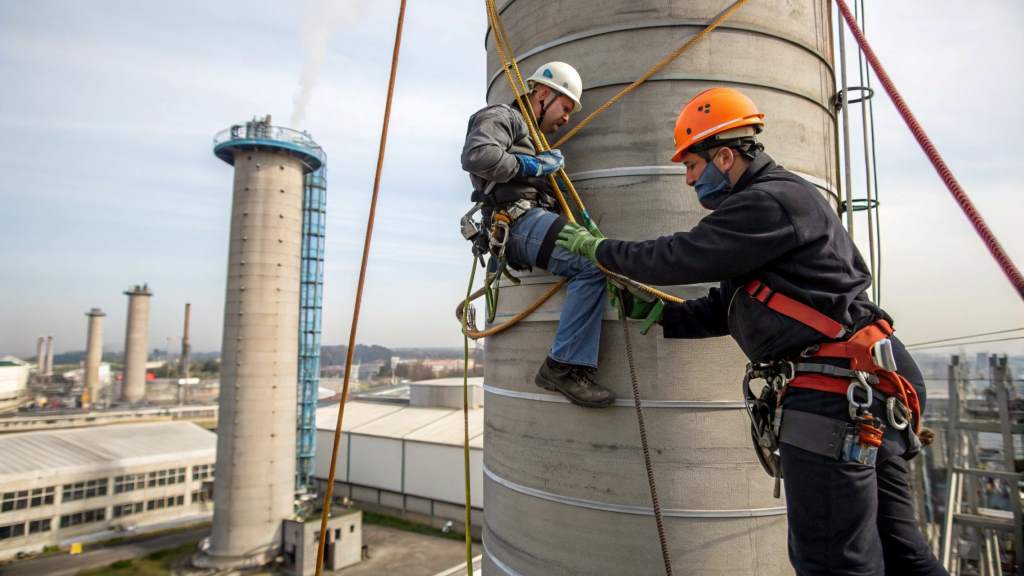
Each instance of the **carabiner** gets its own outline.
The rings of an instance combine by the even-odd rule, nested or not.
[[[505,221],[496,219],[493,224],[490,236],[490,244],[492,252],[500,259],[504,259],[507,244],[510,234],[510,229],[509,224]]]
[[[901,402],[895,397],[890,397],[886,402],[887,418],[890,425],[896,430],[901,431],[907,428],[911,417],[910,410]]]
[[[860,415],[862,410],[867,411],[873,400],[873,391],[871,387],[867,382],[863,372],[856,371],[857,380],[851,381],[846,394],[849,405],[849,413],[852,420],[856,420]],[[862,403],[857,401],[855,395],[857,388],[864,389],[866,396],[866,400]]]

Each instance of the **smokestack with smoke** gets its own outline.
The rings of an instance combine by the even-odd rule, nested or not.
[[[303,128],[307,109],[327,51],[327,44],[340,25],[346,21],[354,21],[362,9],[356,5],[361,4],[350,0],[305,0],[304,5],[305,9],[300,33],[304,56],[298,91],[293,97],[293,110],[290,122],[291,127],[299,130]]]

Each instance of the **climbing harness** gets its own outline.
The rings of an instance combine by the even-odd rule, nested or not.
[[[751,435],[758,458],[767,473],[775,479],[774,497],[779,497],[782,474],[779,445],[783,443],[835,459],[874,465],[886,425],[906,434],[909,455],[915,454],[921,449],[921,411],[916,389],[898,372],[890,337],[894,333],[887,321],[879,319],[856,331],[852,331],[811,307],[773,290],[761,281],[755,280],[740,289],[765,306],[818,332],[828,341],[807,348],[794,360],[748,364],[743,383],[744,399],[751,422]],[[787,388],[800,388],[845,395],[848,406],[848,421],[790,409],[783,418],[782,400]],[[877,397],[884,401],[886,422],[882,421],[868,411]],[[750,389],[750,381],[762,379],[767,383],[758,394]],[[850,367],[832,365],[836,360],[845,363]]]

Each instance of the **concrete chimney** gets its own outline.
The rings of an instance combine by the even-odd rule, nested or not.
[[[215,137],[215,155],[235,167],[231,215],[229,257],[224,316],[213,524],[208,548],[192,560],[198,566],[222,568],[256,566],[269,562],[280,553],[283,520],[293,516],[295,495],[298,351],[304,175],[321,167],[324,152],[304,133],[269,125],[269,118],[234,126]]]
[[[144,397],[146,389],[146,363],[148,358],[150,301],[152,294],[147,284],[133,286],[123,293],[128,296],[128,302],[124,358],[124,373],[122,387],[122,400],[132,403],[140,402]]]
[[[181,377],[186,379],[190,377],[190,355],[191,351],[190,336],[190,329],[191,307],[191,303],[185,303],[185,310],[184,323],[179,373]]]
[[[46,341],[46,353],[45,370],[44,374],[49,377],[53,375],[54,338],[53,336],[47,336]]]
[[[86,314],[88,320],[86,354],[84,364],[84,388],[88,393],[90,403],[95,404],[99,401],[100,383],[99,370],[102,359],[103,343],[102,328],[103,318],[106,314],[98,308],[93,308]]]
[[[46,369],[46,342],[45,337],[41,336],[37,338],[37,368],[36,370],[37,376],[41,377],[45,375]]]
[[[560,305],[556,299],[509,331],[487,338],[484,473],[484,574],[658,574],[663,570],[625,359],[622,327],[611,307],[606,310],[597,380],[613,389],[619,400],[606,410],[580,409],[532,384],[555,333]],[[671,162],[674,123],[683,104],[711,86],[733,86],[747,93],[766,116],[767,128],[760,138],[776,161],[818,185],[823,194],[833,196],[836,174],[830,5],[826,0],[764,0],[743,5],[724,25],[627,96],[562,147],[572,180],[604,233],[613,239],[642,240],[689,229],[707,213],[684,182],[685,167]],[[645,337],[630,323],[649,441],[671,555],[677,574],[792,574],[787,560],[785,503],[772,497],[773,483],[757,461],[739,388],[747,360],[731,339],[668,340],[658,327]],[[628,0],[499,1],[513,52],[526,75],[550,60],[575,65],[583,77],[583,114],[573,115],[567,129],[705,27],[729,1]],[[498,317],[515,314],[558,280],[537,269],[520,285],[502,287]],[[513,102],[491,33],[487,30],[488,103]],[[686,299],[706,295],[708,285],[669,288]]]

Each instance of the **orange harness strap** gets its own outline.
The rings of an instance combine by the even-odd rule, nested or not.
[[[859,330],[843,342],[827,342],[819,345],[812,356],[848,359],[852,370],[872,373],[878,377],[880,383],[875,386],[882,393],[899,398],[912,414],[915,432],[920,431],[921,421],[920,403],[916,391],[906,378],[895,372],[886,371],[876,364],[872,355],[872,349],[875,344],[893,334],[892,326],[884,319],[880,319]],[[761,281],[753,280],[744,287],[747,293],[773,310],[813,329],[830,339],[839,339],[849,331],[839,323],[809,306],[773,290]],[[789,386],[812,389],[831,393],[846,394],[849,380],[820,374],[808,373],[799,375],[790,382]]]
[[[771,309],[783,315],[791,318],[808,326],[831,339],[841,338],[847,331],[841,324],[814,309],[783,294],[775,291],[759,280],[754,280],[746,285],[745,289],[752,297],[761,302]]]

